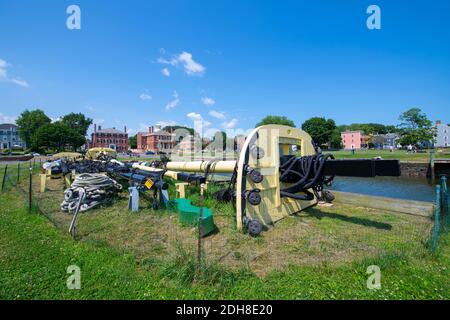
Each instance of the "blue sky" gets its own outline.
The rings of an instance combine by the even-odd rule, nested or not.
[[[192,119],[201,119],[212,128],[250,128],[267,114],[286,115],[298,125],[314,115],[332,118],[339,124],[358,122],[377,122],[395,125],[400,112],[412,107],[420,107],[433,120],[450,121],[450,1],[382,1],[378,0],[292,1],[70,1],[2,1],[0,8],[0,122],[14,119],[26,108],[42,108],[52,119],[70,112],[83,112],[104,127],[121,127],[125,124],[134,132],[157,122],[193,125]],[[369,30],[366,26],[366,9],[371,3],[381,7],[381,30]],[[67,8],[71,3],[81,7],[81,30],[70,30],[66,28]]]

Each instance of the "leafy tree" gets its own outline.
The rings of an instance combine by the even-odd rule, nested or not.
[[[86,118],[84,114],[80,113],[71,113],[62,117],[61,122],[74,130],[78,133],[83,136],[86,136],[88,128],[93,122],[93,120],[89,118]]]
[[[63,151],[69,148],[74,151],[80,147],[85,143],[85,137],[76,131],[60,121],[57,122],[45,124],[39,128],[33,136],[32,147],[34,150],[39,151],[50,149],[58,152]]]
[[[264,125],[273,124],[284,125],[288,126],[295,127],[295,123],[291,120],[284,116],[278,116],[270,115],[268,116],[267,116],[258,123],[257,123],[255,127],[258,127]]]
[[[321,146],[325,144],[330,144],[333,133],[336,128],[335,120],[330,119],[326,119],[323,117],[314,117],[305,121],[302,125],[302,130],[306,131],[312,138],[314,142]]]
[[[427,118],[426,114],[422,112],[421,108],[411,108],[400,115],[399,119],[401,122],[398,127],[399,127],[401,136],[398,142],[402,145],[417,145],[421,142],[428,141],[434,141],[436,135],[436,131],[432,124],[432,121]]]
[[[38,109],[32,111],[26,110],[22,113],[16,121],[18,128],[20,136],[27,146],[32,146],[33,138],[37,130],[44,125],[51,123],[51,119],[47,116],[45,114],[42,110]]]
[[[129,137],[129,142],[131,150],[132,149],[136,149],[137,147],[137,135],[136,135]]]
[[[334,129],[330,138],[330,146],[335,149],[341,149],[343,148],[342,141],[341,132],[340,132],[337,127],[336,129]]]
[[[162,130],[170,133],[174,133],[175,131],[179,129],[183,129],[188,131],[190,135],[194,136],[195,134],[195,130],[192,128],[187,127],[183,126],[173,125],[175,126],[165,126]]]

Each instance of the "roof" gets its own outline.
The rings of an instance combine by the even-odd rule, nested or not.
[[[171,136],[175,135],[168,132],[161,130],[157,130],[159,131],[155,131],[151,133],[149,132],[137,132],[140,134],[144,136],[160,135]]]
[[[5,124],[0,124],[0,130],[9,129],[12,127],[15,128],[17,128],[17,125],[13,124],[3,123]]]
[[[362,135],[363,131],[361,130],[356,130],[350,131],[346,130],[346,131],[341,132],[341,134],[352,133],[361,133]]]
[[[118,130],[114,128],[106,128],[104,129],[98,130],[94,133],[103,133],[120,134],[125,134],[125,132]]]

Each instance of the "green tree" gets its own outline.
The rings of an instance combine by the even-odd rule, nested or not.
[[[132,149],[136,149],[137,147],[137,135],[136,135],[129,137],[129,142],[131,150]]]
[[[258,123],[257,123],[255,127],[260,127],[258,126],[273,124],[284,125],[288,126],[295,127],[295,123],[291,120],[289,119],[285,116],[280,116],[271,115],[267,116]]]
[[[335,120],[330,119],[326,119],[323,117],[314,117],[305,121],[302,125],[302,130],[306,131],[312,138],[314,142],[321,146],[325,144],[330,144],[333,133],[336,128]]]
[[[173,125],[175,126],[165,126],[162,130],[170,133],[174,133],[175,131],[179,129],[183,129],[188,131],[190,135],[194,136],[195,134],[195,130],[192,128],[187,127],[183,126]]]
[[[37,130],[44,125],[51,123],[51,119],[40,109],[30,111],[26,109],[19,117],[16,121],[18,128],[20,136],[27,146],[32,146],[33,138]]]
[[[330,138],[330,146],[335,149],[341,149],[343,148],[342,141],[341,132],[340,132],[337,127],[336,129],[334,129]]]
[[[85,143],[85,137],[79,133],[62,122],[58,121],[59,122],[45,124],[39,128],[33,136],[32,147],[34,150],[39,151],[52,150],[58,152],[68,149],[75,151]]]
[[[411,108],[400,115],[399,119],[401,122],[398,126],[400,130],[400,136],[399,143],[404,146],[405,145],[417,145],[421,142],[430,141],[435,141],[436,131],[432,124],[432,121],[427,118],[426,114],[422,112],[421,108]]]
[[[93,123],[93,119],[87,118],[84,114],[80,113],[71,113],[62,117],[61,122],[71,128],[78,133],[83,136],[86,136],[88,128]]]

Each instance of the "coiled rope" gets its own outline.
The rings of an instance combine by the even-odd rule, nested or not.
[[[104,175],[95,173],[83,173],[76,177],[70,188],[66,189],[64,193],[64,200],[61,204],[61,211],[74,213],[79,205],[79,212],[84,212],[98,205],[109,202],[113,196],[122,190],[122,186],[114,180]]]

